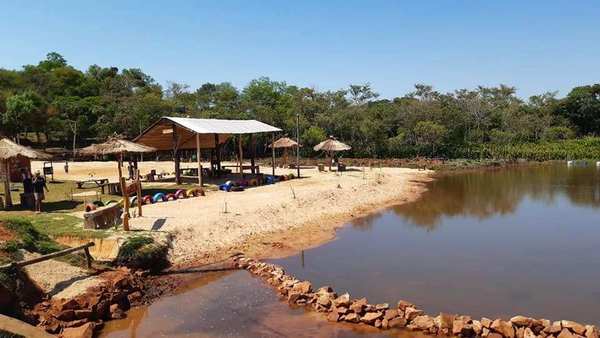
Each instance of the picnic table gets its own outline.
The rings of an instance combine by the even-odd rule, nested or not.
[[[101,187],[109,182],[110,181],[106,178],[102,178],[98,179],[92,179],[82,180],[76,181],[77,187],[80,189],[82,189],[85,184],[92,183],[97,187]]]

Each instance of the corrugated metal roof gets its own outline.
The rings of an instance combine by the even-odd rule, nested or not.
[[[256,120],[235,120],[213,119],[181,118],[182,117],[163,117],[163,119],[167,119],[182,126],[194,132],[202,134],[244,134],[268,132],[277,132],[282,130],[275,127]]]

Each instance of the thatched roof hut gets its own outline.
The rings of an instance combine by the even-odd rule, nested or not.
[[[12,200],[10,192],[10,169],[9,160],[20,157],[24,157],[32,159],[48,159],[52,157],[45,153],[15,143],[8,139],[4,138],[0,140],[0,165],[2,165],[0,172],[0,176],[3,176],[4,180],[4,186],[6,203],[6,207],[12,207]]]

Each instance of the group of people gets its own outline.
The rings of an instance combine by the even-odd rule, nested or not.
[[[42,210],[42,204],[45,197],[45,192],[49,191],[44,177],[39,170],[36,170],[34,177],[27,169],[21,169],[22,181],[25,195],[32,194],[34,198],[34,205],[36,213],[40,213]]]

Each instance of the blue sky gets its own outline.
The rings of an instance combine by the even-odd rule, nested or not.
[[[382,97],[391,98],[410,92],[415,83],[427,83],[442,91],[503,83],[516,86],[522,97],[556,89],[562,97],[571,87],[600,81],[600,1],[453,1],[449,0],[427,1],[249,1],[6,1],[1,4],[0,37],[0,67],[15,69],[25,64],[36,63],[51,51],[58,51],[74,66],[85,69],[92,64],[120,67],[139,67],[163,84],[169,81],[185,83],[195,88],[206,82],[230,82],[239,87],[260,76],[321,90],[342,88],[350,84],[369,82]]]

